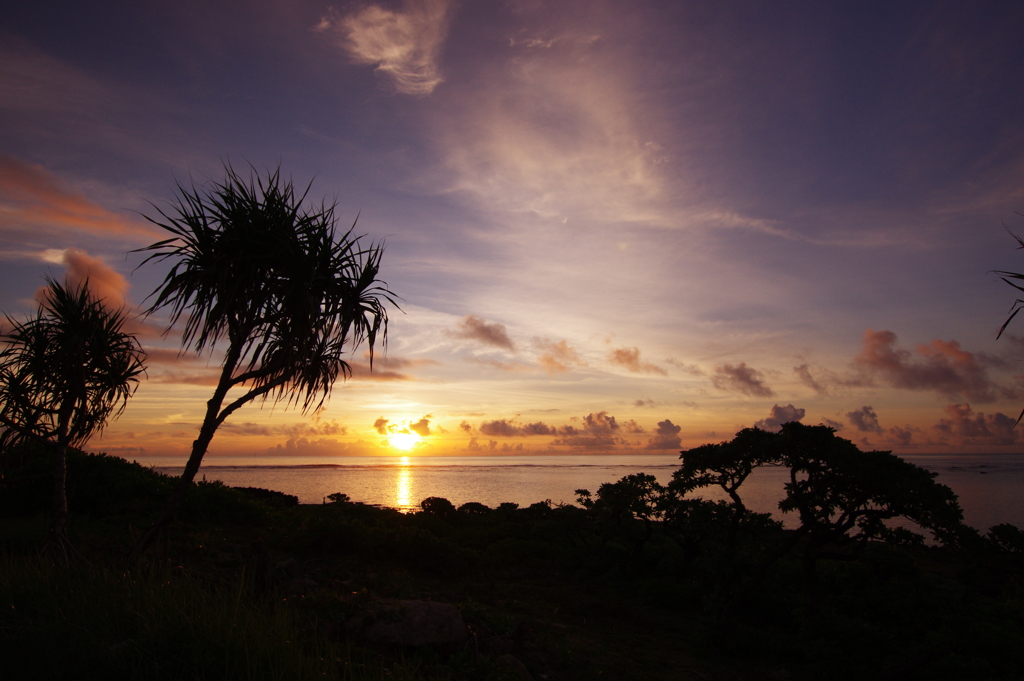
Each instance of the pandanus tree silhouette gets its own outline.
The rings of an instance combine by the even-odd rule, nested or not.
[[[1024,291],[1024,286],[1015,282],[1024,281],[1024,273],[1019,273],[1007,271],[995,271],[1007,284],[1020,291]],[[997,339],[1001,336],[1011,322],[1024,307],[1024,299],[1018,298],[1014,302],[1009,314],[997,334]],[[1018,242],[1018,249],[1024,249],[1024,239],[1016,234],[1010,232],[1011,236]],[[1024,416],[1024,409],[1017,417],[1016,423],[1019,423]]]
[[[224,355],[219,378],[183,474],[170,496],[163,513],[135,547],[136,557],[150,547],[180,510],[217,428],[235,411],[252,400],[282,402],[306,412],[322,407],[338,377],[349,378],[352,369],[343,356],[365,342],[372,362],[376,343],[386,344],[388,318],[386,304],[396,305],[394,294],[377,278],[384,244],[363,245],[351,228],[338,236],[334,204],[306,205],[308,190],[298,195],[291,182],[282,180],[279,169],[243,177],[227,165],[224,180],[199,188],[178,186],[178,195],[169,212],[148,220],[170,233],[171,237],[140,250],[150,253],[143,263],[172,261],[172,268],[152,295],[148,314],[164,308],[170,311],[168,331],[181,322],[181,348],[204,354],[223,341]]]
[[[54,452],[54,512],[46,548],[67,563],[74,554],[67,535],[66,455],[69,447],[80,447],[105,426],[108,419],[121,413],[138,384],[138,376],[144,372],[145,354],[133,335],[122,330],[127,317],[122,310],[110,310],[90,293],[87,282],[77,287],[49,280],[35,317],[22,322],[6,318],[12,329],[2,336],[3,347],[0,351],[0,426],[0,450],[22,441],[41,443]]]

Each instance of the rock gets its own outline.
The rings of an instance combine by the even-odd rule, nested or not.
[[[460,611],[453,605],[428,601],[406,600],[402,601],[380,601],[371,606],[368,614],[349,621],[345,628],[350,635],[360,635],[369,643],[381,645],[419,647],[428,645],[437,647],[454,646],[462,643],[467,638],[467,630]]]

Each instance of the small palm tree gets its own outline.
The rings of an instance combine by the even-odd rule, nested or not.
[[[237,409],[254,400],[284,401],[305,411],[323,406],[337,377],[347,378],[352,371],[344,356],[365,341],[372,361],[376,342],[386,343],[388,317],[385,303],[395,304],[394,296],[377,277],[384,244],[362,245],[351,229],[338,236],[333,204],[304,206],[307,193],[297,194],[291,182],[282,180],[279,168],[261,177],[254,171],[245,179],[227,165],[225,179],[202,188],[178,186],[178,196],[169,213],[159,210],[160,218],[149,220],[172,235],[142,250],[150,253],[145,262],[172,260],[173,266],[153,295],[150,313],[166,307],[170,313],[168,330],[182,321],[181,346],[202,353],[224,342],[224,358],[218,382],[183,473],[160,518],[136,546],[136,557],[150,546],[179,511],[217,428]],[[229,390],[243,388],[242,394],[228,402]]]
[[[66,456],[68,447],[80,447],[105,426],[108,419],[121,413],[138,384],[138,376],[144,372],[144,353],[134,336],[122,331],[126,318],[123,311],[110,311],[88,291],[88,281],[77,287],[50,280],[35,318],[22,322],[6,318],[13,329],[1,337],[4,345],[0,352],[0,423],[5,428],[0,434],[0,450],[18,442],[41,442],[55,452],[54,481],[54,515],[47,546],[65,560],[69,560],[72,552],[67,536]]]

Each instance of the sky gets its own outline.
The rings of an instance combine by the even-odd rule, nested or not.
[[[180,335],[161,313],[139,317],[169,264],[146,264],[134,250],[164,238],[147,220],[174,200],[176,185],[221,180],[226,166],[263,173],[278,166],[316,201],[337,202],[338,225],[386,244],[380,276],[402,300],[391,312],[387,348],[369,370],[365,347],[352,348],[353,378],[337,384],[325,409],[309,415],[274,404],[246,406],[221,426],[208,455],[280,456],[666,453],[727,439],[746,426],[774,429],[788,420],[826,424],[864,448],[915,454],[1024,452],[1024,426],[1012,427],[1024,406],[1024,314],[996,338],[1017,297],[996,272],[1024,270],[1012,233],[1024,232],[1024,5],[1017,2],[662,2],[647,0],[409,0],[331,4],[313,0],[155,1],[8,5],[0,28],[0,310],[18,321],[34,314],[44,277],[89,282],[110,307],[124,307],[149,357],[147,373],[127,409],[86,447],[131,458],[187,456],[215,382],[219,356],[180,354]]]

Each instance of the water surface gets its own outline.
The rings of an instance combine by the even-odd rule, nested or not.
[[[678,453],[653,455],[579,456],[388,457],[304,458],[209,458],[199,475],[233,486],[263,487],[298,496],[301,503],[321,503],[330,493],[341,492],[358,501],[413,511],[422,499],[432,496],[445,497],[457,506],[472,501],[494,507],[503,502],[513,502],[523,506],[548,499],[553,503],[575,503],[577,489],[584,488],[594,493],[600,485],[640,471],[652,475],[665,484],[679,465]],[[959,495],[967,523],[981,530],[1005,521],[1024,528],[1024,454],[976,455],[912,455],[905,458],[938,474],[937,481],[950,487]],[[788,470],[780,468],[757,469],[740,491],[746,504],[754,510],[772,513],[789,524],[795,519],[777,512]],[[179,476],[183,465],[180,460],[152,459],[144,462],[163,472]],[[708,498],[724,498],[720,492],[711,488],[703,495]]]

